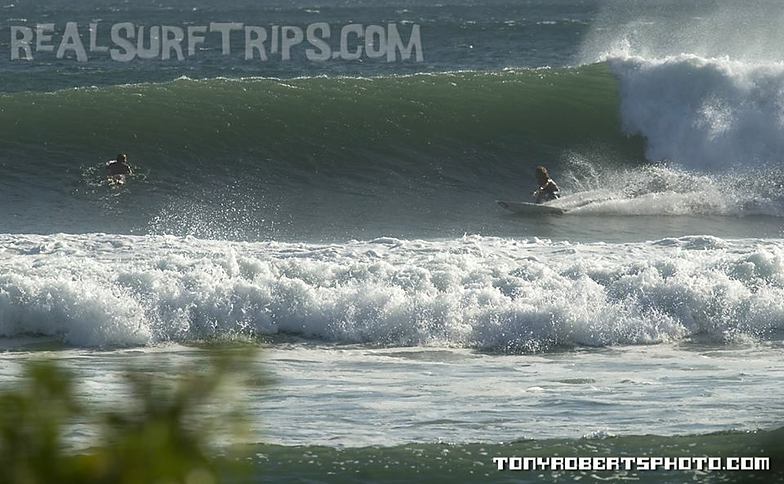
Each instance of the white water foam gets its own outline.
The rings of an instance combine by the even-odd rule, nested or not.
[[[622,120],[625,131],[630,134],[640,134],[647,139],[647,157],[652,160],[670,160],[692,169],[711,170],[733,167],[752,167],[781,166],[784,157],[784,63],[753,63],[731,60],[727,58],[706,58],[685,54],[653,59],[636,56],[608,57],[608,62],[620,82]]]
[[[784,217],[784,189],[780,173],[769,173],[767,178],[761,170],[748,171],[744,174],[733,171],[722,173],[707,173],[684,169],[665,164],[656,164],[634,168],[620,168],[598,165],[580,156],[572,155],[567,161],[562,184],[566,194],[552,205],[568,210],[571,215],[674,216],[727,216],[736,217],[753,216]]]
[[[447,241],[423,241],[388,239],[332,245],[285,243],[230,243],[189,238],[94,235],[12,236],[0,236],[0,336],[36,335],[55,337],[75,346],[132,346],[285,333],[323,341],[391,346],[452,346],[511,352],[545,350],[556,347],[643,344],[677,341],[695,334],[719,341],[774,336],[784,328],[784,244],[780,241],[728,241],[711,237],[691,237],[630,244],[580,244],[473,237]]]

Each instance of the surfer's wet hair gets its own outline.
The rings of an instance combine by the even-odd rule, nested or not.
[[[536,169],[536,175],[538,180],[546,180],[550,179],[550,177],[547,169],[543,166],[537,166]]]
[[[116,159],[118,162],[122,162],[127,161],[127,155],[125,154],[118,154]]]

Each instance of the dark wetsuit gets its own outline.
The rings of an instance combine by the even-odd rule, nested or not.
[[[551,201],[559,198],[559,190],[557,186],[553,180],[548,179],[546,184],[538,189],[535,195],[536,199],[536,203],[543,203]]]
[[[130,167],[127,163],[123,162],[119,162],[115,161],[107,164],[108,175],[112,177],[122,175],[129,175],[133,172]]]

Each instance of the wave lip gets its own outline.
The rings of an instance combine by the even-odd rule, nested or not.
[[[715,170],[735,166],[745,167],[762,166],[769,163],[780,164],[784,159],[784,139],[781,135],[784,130],[784,62],[754,63],[731,60],[727,58],[705,58],[688,54],[659,58],[645,58],[637,56],[608,57],[607,61],[620,82],[621,100],[621,116],[626,133],[643,135],[647,141],[647,157],[652,160],[670,160],[692,168]]]
[[[784,326],[784,247],[777,241],[728,241],[707,237],[672,239],[640,244],[577,244],[471,237],[449,241],[419,241],[388,239],[332,245],[276,243],[235,243],[166,237],[62,236],[2,236],[5,257],[0,278],[0,336],[15,337],[32,334],[54,337],[74,346],[128,346],[284,334],[323,341],[388,346],[452,346],[506,352],[546,351],[563,347],[653,344],[698,337],[720,342],[778,337]]]

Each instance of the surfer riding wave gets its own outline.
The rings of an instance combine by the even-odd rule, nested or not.
[[[538,189],[532,194],[535,200],[535,203],[540,204],[554,200],[559,199],[559,189],[555,182],[551,179],[547,170],[544,166],[538,166],[536,169],[536,176],[538,185]]]
[[[545,203],[555,200],[559,198],[559,189],[555,182],[551,179],[546,168],[542,166],[538,166],[535,173],[537,179],[538,189],[532,194],[535,203],[497,200],[497,204],[503,208],[518,214],[535,215],[563,215],[567,210],[547,204]]]

